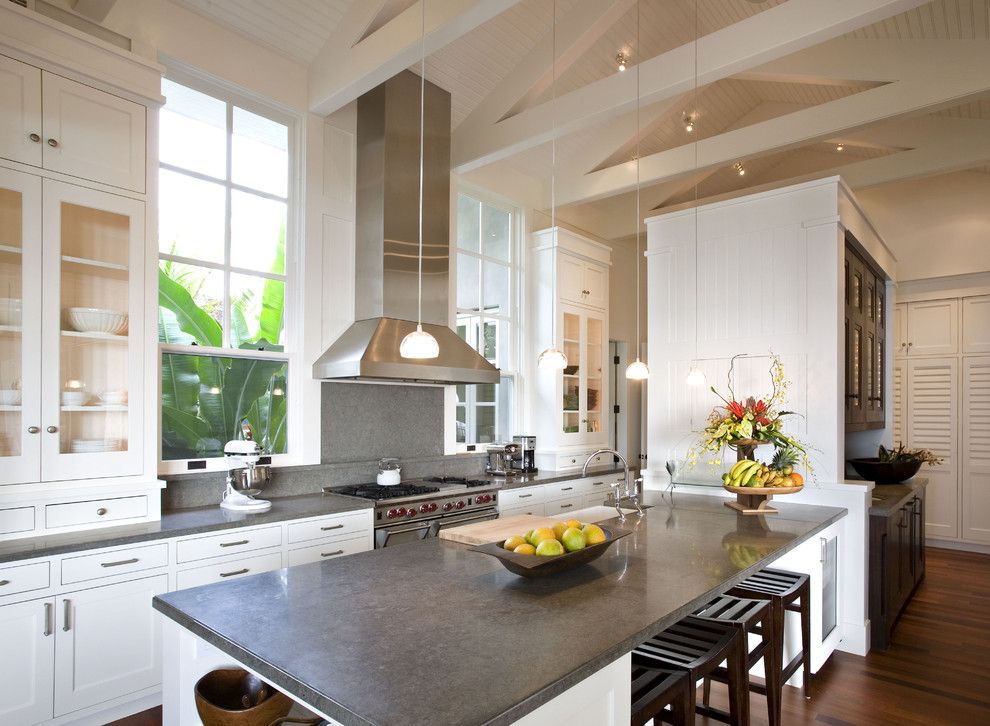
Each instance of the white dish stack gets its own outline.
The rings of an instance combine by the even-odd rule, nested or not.
[[[70,443],[70,453],[100,453],[118,451],[122,450],[122,441],[119,439],[73,439]]]

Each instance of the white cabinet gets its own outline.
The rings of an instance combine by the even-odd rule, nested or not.
[[[962,538],[990,545],[990,357],[968,357],[963,359],[962,376],[962,445],[960,450],[962,485]]]
[[[0,157],[40,167],[42,160],[41,75],[40,69],[4,56],[0,56]]]
[[[59,716],[161,684],[161,628],[157,613],[151,607],[152,598],[167,591],[167,574],[65,594],[58,598],[55,655],[55,715]]]
[[[607,269],[600,264],[587,262],[567,254],[560,254],[558,259],[559,291],[561,300],[600,309],[606,308],[608,299],[608,278]]]
[[[604,415],[607,375],[606,361],[608,349],[605,319],[603,313],[563,304],[561,308],[562,349],[567,357],[569,366],[561,373],[561,414],[559,420],[558,441],[565,446],[605,443],[606,419]]]
[[[928,448],[945,461],[936,467],[926,467],[922,474],[930,480],[926,493],[926,537],[955,538],[959,536],[958,497],[958,445],[957,424],[959,412],[959,398],[958,359],[953,357],[907,360],[907,390],[905,411],[906,431],[906,442],[910,448]]]
[[[959,349],[959,301],[955,299],[902,303],[895,306],[895,351],[897,355],[917,356],[936,355],[949,355],[957,353]]]
[[[546,504],[546,516],[552,516],[560,514],[565,514],[571,511],[577,511],[583,508],[584,504],[584,495],[577,495],[568,498],[551,501]]]
[[[54,630],[54,603],[52,599],[40,599],[0,607],[0,641],[2,648],[0,659],[0,681],[3,685],[0,695],[0,724],[34,724],[53,718],[53,684],[55,641]]]
[[[287,566],[289,567],[336,558],[370,549],[366,536],[356,538],[346,539],[337,539],[314,545],[310,545],[290,550],[287,557]]]
[[[962,302],[962,353],[967,354],[981,354],[990,353],[990,296],[965,297]]]
[[[144,193],[146,161],[146,107],[136,103],[0,55],[0,156],[53,171],[117,187]]]

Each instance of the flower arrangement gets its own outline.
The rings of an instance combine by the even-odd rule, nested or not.
[[[936,455],[932,450],[926,449],[909,449],[901,442],[899,446],[893,449],[887,449],[881,445],[878,451],[878,461],[881,463],[894,463],[913,462],[926,463],[930,466],[935,466],[943,463],[944,459]]]

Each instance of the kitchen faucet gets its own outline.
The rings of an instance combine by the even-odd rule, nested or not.
[[[599,449],[591,454],[583,465],[582,472],[582,477],[586,477],[588,467],[595,458],[602,454],[611,454],[620,460],[624,468],[623,491],[619,491],[619,483],[615,482],[611,486],[616,490],[614,494],[616,508],[620,522],[625,522],[625,515],[621,507],[622,500],[630,500],[641,518],[645,513],[640,504],[635,488],[631,487],[629,468],[627,461],[623,455],[614,449]],[[641,477],[632,482],[637,484],[643,481]]]

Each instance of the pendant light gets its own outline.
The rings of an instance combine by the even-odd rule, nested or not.
[[[695,316],[700,306],[699,301],[700,290],[699,279],[699,257],[700,251],[698,213],[699,185],[697,173],[698,169],[698,148],[699,140],[696,136],[694,143],[694,171],[695,175],[694,194],[695,252]],[[695,330],[695,359],[691,361],[689,371],[685,381],[687,385],[695,387],[705,386],[708,380],[698,361],[697,324],[696,319]],[[698,21],[698,0],[695,0],[695,32],[694,55],[694,78],[693,105],[696,106],[698,86],[698,42],[699,38]]]
[[[649,378],[650,372],[648,366],[640,360],[639,351],[641,343],[640,332],[640,310],[641,304],[640,281],[640,265],[641,185],[640,168],[641,160],[640,137],[640,70],[642,59],[642,50],[640,44],[640,2],[637,0],[637,24],[636,51],[640,56],[636,66],[636,198],[636,307],[636,359],[628,365],[625,374],[626,378],[632,380],[644,380]]]
[[[556,296],[556,270],[557,236],[555,185],[556,173],[556,0],[552,1],[552,103],[551,107],[552,123],[552,136],[551,143],[552,157],[551,180],[551,228],[553,232],[554,254],[552,269],[551,289]],[[556,326],[557,308],[555,298],[552,303],[551,332],[551,345],[540,353],[538,360],[538,368],[546,370],[564,370],[568,364],[566,353],[556,347]]]
[[[400,357],[408,359],[431,359],[439,357],[439,345],[436,339],[422,328],[423,227],[424,159],[425,93],[425,6],[426,0],[421,0],[421,75],[420,126],[419,188],[418,255],[418,305],[416,330],[406,335],[400,343]]]

